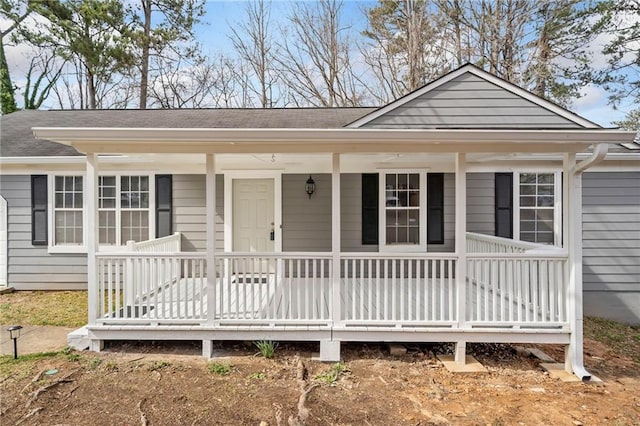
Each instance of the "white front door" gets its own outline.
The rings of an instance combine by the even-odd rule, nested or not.
[[[265,179],[233,179],[233,252],[273,252],[275,247],[274,208],[274,179],[269,178]]]

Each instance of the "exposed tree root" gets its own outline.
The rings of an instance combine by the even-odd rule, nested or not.
[[[39,388],[33,392],[31,398],[27,402],[25,406],[28,409],[32,403],[36,401],[36,400],[41,394],[49,389],[54,387],[62,383],[74,382],[75,380],[68,378],[78,371],[77,369],[71,372],[65,376]]]
[[[146,399],[142,399],[138,404],[137,406],[140,414],[140,422],[141,426],[146,426],[148,425],[148,421],[147,417],[145,413],[142,409],[142,405],[145,400]]]
[[[300,390],[300,394],[297,407],[298,408],[298,412],[296,416],[290,416],[288,420],[289,426],[305,426],[310,413],[308,408],[306,407],[306,403],[308,396],[318,385],[316,384],[309,385],[307,382],[307,370],[301,359],[298,359],[296,377],[297,378]]]
[[[39,381],[47,370],[48,369],[43,369],[45,370],[42,370],[32,378],[32,380],[23,388],[21,392],[23,393],[27,391],[29,387]]]
[[[21,424],[44,409],[44,407],[39,407],[35,408],[28,413],[17,422],[16,421],[16,426],[20,425]]]

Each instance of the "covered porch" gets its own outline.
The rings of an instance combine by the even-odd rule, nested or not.
[[[89,274],[89,333],[96,351],[105,339],[175,339],[203,340],[203,355],[211,356],[212,340],[319,340],[321,360],[338,360],[341,341],[447,341],[456,343],[456,362],[464,363],[466,342],[502,342],[557,343],[567,345],[567,369],[579,374],[582,363],[580,173],[603,156],[600,148],[588,160],[576,161],[576,153],[585,151],[590,145],[618,137],[612,132],[588,130],[574,131],[484,130],[284,129],[34,129],[45,138],[66,143],[86,153],[88,266]],[[180,251],[180,234],[129,245],[126,250],[101,251],[98,242],[98,181],[104,154],[137,155],[150,151],[159,156],[201,155],[206,183],[206,252]],[[275,208],[272,250],[239,251],[226,220],[222,231],[217,223],[216,175],[232,176],[240,171],[219,166],[226,155],[254,157],[282,154],[324,159],[301,164],[305,172],[324,173],[329,165],[331,182],[330,251],[285,251],[282,246],[281,218]],[[341,242],[341,177],[344,172],[377,173],[391,170],[415,171],[421,176],[434,170],[454,174],[454,230],[451,251],[429,250],[421,230],[417,247],[400,244],[370,252],[343,249]],[[516,169],[562,172],[560,230],[556,245],[544,245],[467,232],[467,175],[475,171],[497,172]],[[264,170],[242,169],[242,175],[259,178],[274,172],[265,165]],[[379,159],[392,156],[403,159],[386,164]],[[224,209],[235,209],[225,192]],[[357,160],[370,155],[377,159],[368,163]],[[426,202],[426,194],[420,193],[420,207]],[[380,219],[381,238],[387,230]],[[224,232],[223,244],[215,235]]]

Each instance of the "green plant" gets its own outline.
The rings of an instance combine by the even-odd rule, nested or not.
[[[90,360],[87,366],[87,367],[89,370],[93,370],[100,366],[101,362],[102,364],[102,359],[98,358],[94,358]]]
[[[171,365],[169,362],[163,361],[153,361],[147,366],[147,370],[150,371],[156,371],[167,367]]]
[[[261,340],[263,341],[257,341],[253,343],[259,350],[259,352],[263,357],[268,359],[273,357],[277,348],[278,344],[277,342],[269,341]]]
[[[109,360],[104,364],[104,368],[109,371],[112,372],[118,371],[118,366],[117,362],[113,360]]]
[[[207,367],[210,373],[217,375],[225,375],[229,374],[233,370],[233,366],[231,364],[224,362],[220,362],[214,361],[216,362],[209,363]]]
[[[344,363],[340,362],[332,365],[328,371],[324,373],[319,374],[314,377],[314,379],[327,384],[334,384],[339,378],[342,374],[348,371]]]
[[[256,380],[262,380],[266,378],[266,374],[261,372],[257,372],[259,373],[251,373],[248,377],[249,379]]]

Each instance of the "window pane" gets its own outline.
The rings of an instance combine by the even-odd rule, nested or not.
[[[147,240],[149,236],[148,224],[149,220],[149,215],[148,211],[123,211],[121,214],[121,230],[122,242],[123,244],[130,240],[139,241]]]
[[[121,190],[124,191],[129,191],[130,186],[129,185],[129,177],[125,176],[122,176],[121,179]]]
[[[419,207],[420,204],[419,199],[419,191],[411,191],[409,194],[409,206],[414,207]]]
[[[74,187],[74,182],[73,177],[69,177],[64,177],[64,182],[65,180],[64,186],[64,190],[69,191],[73,191]]]
[[[536,198],[532,196],[521,196],[520,199],[520,205],[523,207],[532,207],[536,205]]]
[[[541,184],[553,184],[554,182],[554,175],[552,174],[538,174],[538,183]]]
[[[64,178],[60,176],[56,176],[55,179],[55,190],[58,191],[62,191],[64,187]]]
[[[413,244],[419,244],[419,228],[417,227],[410,227],[409,230],[409,242]]]
[[[82,193],[77,193],[74,198],[74,207],[77,208],[82,208],[83,206],[83,197]]]
[[[536,174],[525,173],[521,173],[520,176],[520,182],[521,184],[526,183],[531,183],[535,184],[536,182]]]
[[[408,224],[408,212],[405,210],[401,210],[397,212],[398,214],[398,224],[402,226],[407,226]]]
[[[521,185],[520,190],[520,194],[523,195],[536,195],[536,187],[533,185]]]
[[[398,189],[408,189],[408,175],[404,174],[399,174],[397,175]]]
[[[143,176],[141,177],[140,178],[140,191],[148,191],[148,182],[149,178],[147,176]]]
[[[410,174],[409,177],[409,188],[412,189],[419,189],[419,174],[415,173],[417,174]]]
[[[539,196],[537,200],[537,203],[538,207],[552,207],[554,204],[554,200],[553,196]]]
[[[538,188],[538,195],[553,195],[554,191],[553,190],[553,186],[551,185],[539,185]]]
[[[148,208],[149,206],[149,196],[148,192],[144,192],[140,194],[140,207],[143,208]]]
[[[82,192],[83,188],[82,187],[83,178],[80,176],[78,176],[74,178],[74,187],[75,191],[80,192]]]

